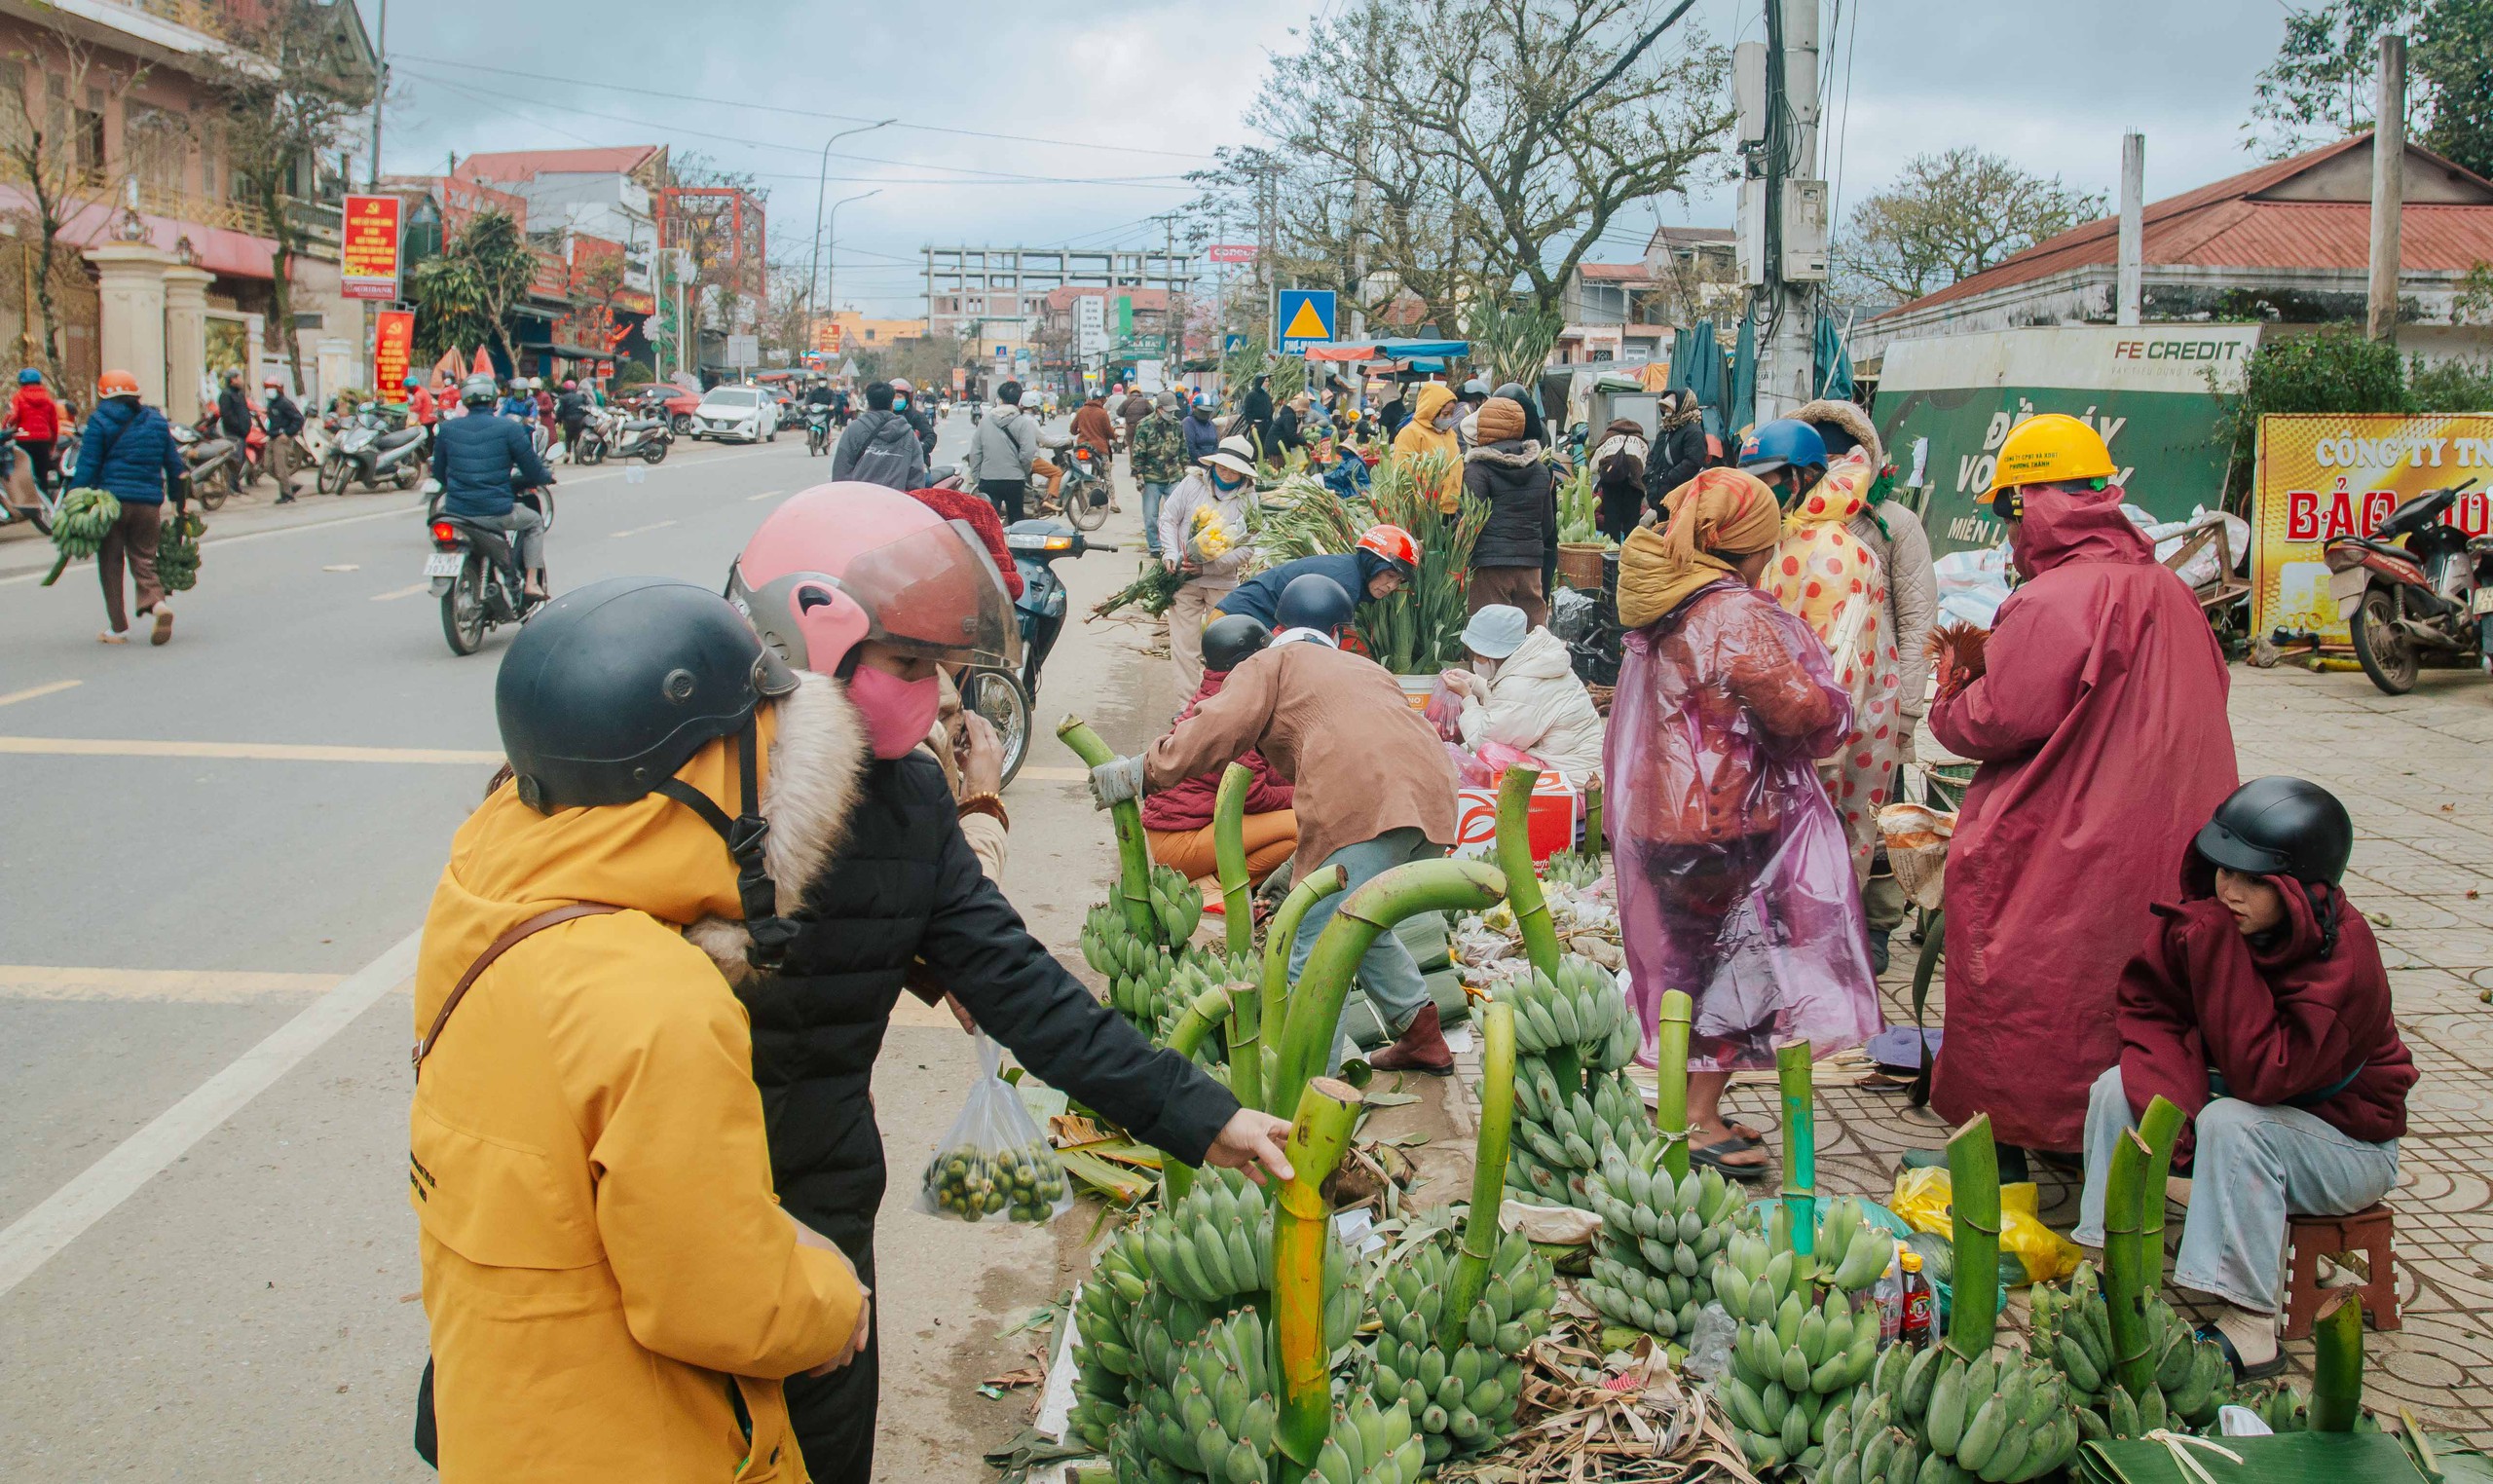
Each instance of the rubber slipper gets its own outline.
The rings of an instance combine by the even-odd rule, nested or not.
[[[1729,1163],[1725,1156],[1744,1152],[1755,1145],[1745,1145],[1734,1136],[1704,1146],[1692,1147],[1690,1155],[1693,1166],[1713,1169],[1727,1177],[1744,1182],[1754,1182],[1769,1178],[1773,1172],[1770,1164],[1762,1162],[1754,1165]]]
[[[2213,1325],[2202,1325],[2194,1332],[2198,1340],[2213,1340],[2218,1347],[2230,1366],[2237,1385],[2267,1379],[2279,1375],[2286,1369],[2287,1361],[2282,1350],[2268,1361],[2254,1366],[2246,1366],[2232,1341],[2220,1328]]]

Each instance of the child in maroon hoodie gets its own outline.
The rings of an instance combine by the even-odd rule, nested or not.
[[[2213,1333],[2245,1379],[2282,1370],[2276,1329],[2288,1214],[2346,1214],[2377,1203],[2396,1185],[2406,1094],[2417,1075],[2396,1026],[2385,970],[2367,923],[2339,887],[2354,843],[2351,819],[2341,803],[2316,784],[2273,776],[2243,784],[2196,835],[2184,858],[2182,901],[2156,905],[2146,946],[2127,965],[2118,993],[2119,1064],[2095,1082],[2086,1127],[2086,1181],[2076,1241],[2101,1245],[2109,1151],[2158,1093],[2191,1115],[2177,1143],[2176,1169],[2190,1169],[2189,1208],[2174,1281],[2226,1301]]]

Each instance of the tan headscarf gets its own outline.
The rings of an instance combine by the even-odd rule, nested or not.
[[[1621,549],[1618,600],[1620,625],[1637,629],[1665,616],[1704,585],[1737,574],[1726,556],[1743,556],[1775,546],[1781,530],[1781,513],[1771,490],[1754,476],[1737,469],[1715,467],[1705,469],[1665,498],[1670,523],[1661,533],[1645,526],[1631,533]]]

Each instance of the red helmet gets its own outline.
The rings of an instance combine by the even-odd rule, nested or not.
[[[916,500],[882,486],[852,481],[818,486],[790,497],[763,522],[730,570],[727,592],[770,647],[794,667],[837,675],[859,642],[872,639],[912,653],[949,662],[1009,667],[1018,662],[1017,631],[1001,575],[975,532],[964,523],[947,521]]]
[[[1415,577],[1419,555],[1418,546],[1411,534],[1402,528],[1390,524],[1379,524],[1369,529],[1357,543],[1358,549],[1374,553],[1395,566],[1406,579]]]

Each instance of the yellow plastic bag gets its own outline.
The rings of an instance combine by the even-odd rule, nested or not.
[[[2001,1186],[2002,1230],[2000,1243],[2003,1252],[2015,1255],[2025,1277],[2009,1276],[2013,1284],[2060,1280],[2072,1274],[2084,1255],[2081,1249],[2039,1220],[2037,1186],[2029,1180]],[[1950,1171],[1945,1168],[1906,1169],[1898,1172],[1889,1208],[1916,1230],[1946,1237],[1953,1235],[1953,1185]]]

